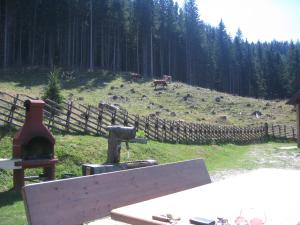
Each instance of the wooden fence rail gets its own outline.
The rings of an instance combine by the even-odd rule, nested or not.
[[[63,102],[60,104],[47,99],[44,109],[44,123],[48,128],[62,132],[91,134],[95,135],[104,136],[108,135],[106,127],[110,125],[117,124],[128,126],[134,126],[139,130],[143,130],[147,138],[163,142],[193,144],[226,143],[248,143],[264,141],[270,137],[275,138],[296,138],[296,132],[295,127],[288,125],[276,125],[248,126],[243,127],[235,126],[223,126],[214,124],[194,123],[189,123],[181,121],[173,121],[161,119],[157,117],[147,117],[135,115],[131,115],[126,111],[117,108],[117,107],[101,103],[97,107],[89,105],[85,105],[74,102]],[[35,99],[29,96],[20,94],[16,95],[0,92],[0,124],[10,126],[21,127],[25,118],[25,110],[23,106],[25,99]]]

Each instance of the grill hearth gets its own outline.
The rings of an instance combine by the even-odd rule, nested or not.
[[[26,111],[26,115],[24,124],[14,137],[13,142],[13,159],[21,159],[20,165],[21,169],[14,170],[14,188],[19,191],[24,185],[24,170],[30,168],[38,168],[42,167],[44,170],[44,175],[50,180],[55,179],[55,165],[58,159],[55,159],[54,152],[55,139],[49,130],[44,126],[43,121],[43,108],[45,104],[42,100],[26,100],[24,104]]]
[[[53,150],[53,146],[49,140],[47,138],[41,137],[38,136],[31,139],[22,149],[23,149],[21,158],[24,160],[46,159],[50,159],[54,157]]]

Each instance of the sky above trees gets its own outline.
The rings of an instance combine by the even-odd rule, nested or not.
[[[238,28],[242,29],[243,37],[251,42],[262,41],[271,41],[275,39],[279,41],[300,40],[300,1],[298,0],[196,0],[198,6],[200,17],[204,22],[216,27],[222,18],[227,30],[233,37],[235,35]],[[175,0],[182,6],[185,0]]]

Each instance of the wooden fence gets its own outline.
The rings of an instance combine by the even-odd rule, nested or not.
[[[235,126],[225,126],[200,123],[190,123],[179,121],[174,121],[166,120],[155,117],[147,117],[130,114],[126,111],[110,105],[100,103],[98,107],[80,104],[75,102],[64,102],[58,105],[57,103],[47,99],[44,111],[44,124],[49,128],[53,130],[70,133],[80,133],[104,136],[108,135],[106,127],[110,125],[114,125],[118,124],[128,126],[134,126],[139,130],[143,130],[147,138],[163,142],[193,144],[226,143],[248,143],[265,141],[268,137],[279,138],[296,138],[294,127],[278,125],[247,126],[243,127]],[[20,94],[14,95],[2,92],[0,92],[0,121],[3,125],[21,127],[25,118],[25,109],[23,105],[26,99],[35,99],[29,96]]]
[[[289,125],[275,124],[277,125],[271,124],[268,130],[269,137],[275,139],[291,139],[295,140],[297,139],[296,132],[296,126]]]

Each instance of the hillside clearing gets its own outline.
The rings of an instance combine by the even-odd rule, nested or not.
[[[166,89],[162,88],[155,91],[151,80],[146,80],[139,82],[130,82],[125,74],[116,74],[106,71],[93,72],[95,73],[80,72],[76,73],[72,79],[62,81],[62,93],[65,99],[71,99],[81,103],[95,105],[102,101],[117,105],[127,110],[131,113],[146,116],[152,114],[163,119],[178,120],[183,120],[191,122],[198,122],[237,125],[248,125],[261,124],[266,122],[270,123],[291,124],[295,123],[295,111],[293,107],[285,104],[285,100],[266,100],[235,96],[203,88],[190,86],[182,83],[176,82],[170,83]],[[0,90],[6,92],[27,94],[38,97],[42,96],[43,91],[46,84],[48,71],[42,72],[26,72],[22,73],[12,72],[5,72],[0,79]]]
[[[140,144],[130,144],[130,149],[128,152],[123,145],[121,161],[129,161],[139,159],[155,159],[162,163],[174,162],[184,160],[196,158],[204,158],[210,174],[214,181],[233,175],[257,168],[265,167],[280,168],[289,168],[300,169],[299,163],[300,153],[300,149],[286,150],[281,150],[277,147],[295,145],[295,143],[271,143],[247,145],[240,146],[231,144],[221,145],[204,145],[198,146],[194,145],[168,144],[150,141],[146,145]],[[58,179],[62,178],[65,174],[81,175],[81,167],[82,163],[101,163],[105,162],[106,156],[107,143],[106,139],[99,137],[84,135],[86,136],[72,135],[55,135],[56,139],[56,144],[55,151],[59,161],[56,175]],[[10,191],[12,184],[12,171],[0,170],[0,218],[1,224],[12,225],[26,224],[25,213],[22,200],[20,195]],[[12,134],[1,135],[0,148],[0,158],[10,157],[12,149]],[[36,175],[42,171],[39,170],[28,170],[26,175]]]

